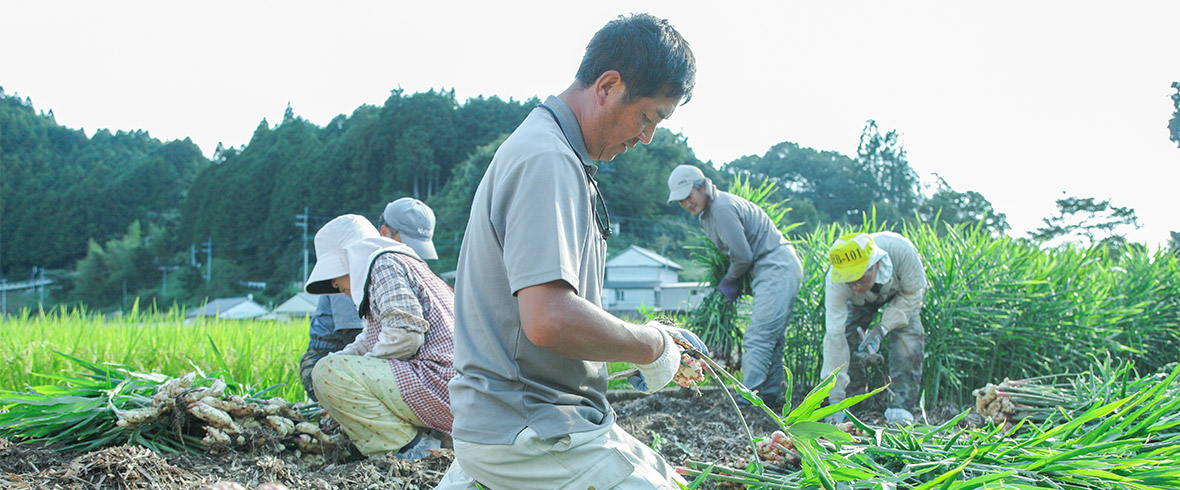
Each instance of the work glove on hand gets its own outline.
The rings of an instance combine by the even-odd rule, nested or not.
[[[679,369],[680,365],[679,360],[682,354],[680,347],[673,341],[669,333],[662,328],[657,328],[664,340],[664,351],[656,360],[649,364],[637,364],[638,373],[627,378],[629,383],[639,391],[650,394],[666,386],[673,378]]]
[[[697,351],[705,355],[709,355],[709,350],[705,343],[694,333],[686,329],[653,321],[648,324],[662,329],[666,332],[684,342],[691,345]]]
[[[739,295],[739,285],[734,281],[729,280],[728,278],[724,278],[719,285],[718,288],[729,301],[736,301]]]
[[[689,387],[694,383],[704,379],[704,365],[694,356],[684,353],[681,358],[681,366],[674,377],[673,382],[682,387]],[[663,329],[673,337],[690,345],[700,354],[709,355],[709,350],[706,344],[694,333],[684,328],[653,322]]]
[[[882,345],[882,339],[887,334],[880,323],[874,325],[866,332],[859,328],[858,331],[862,336],[862,340],[858,347],[858,352],[864,352],[870,355],[877,353]]]
[[[673,339],[674,336],[703,354],[708,354],[708,348],[699,337],[685,329],[653,321],[646,324],[662,332],[666,346],[663,353],[654,363],[636,365],[640,373],[629,376],[627,381],[639,391],[650,394],[667,385],[669,381],[675,381],[678,385],[686,387],[703,379],[703,369],[696,359],[683,352]]]

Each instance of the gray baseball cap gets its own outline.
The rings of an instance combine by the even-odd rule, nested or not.
[[[431,208],[421,201],[410,197],[404,197],[389,203],[382,214],[383,221],[392,229],[398,233],[401,241],[410,246],[423,259],[438,259],[432,239],[435,226],[435,216]]]

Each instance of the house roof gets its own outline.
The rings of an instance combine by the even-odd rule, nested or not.
[[[187,317],[202,316],[216,316],[220,313],[226,312],[245,303],[251,303],[259,308],[264,308],[248,297],[235,297],[233,298],[220,298],[209,301],[203,306],[188,313]]]
[[[303,292],[299,292],[275,308],[271,313],[305,313],[314,312],[318,302],[318,297],[309,293]]]
[[[620,266],[635,266],[640,264],[628,263],[636,258],[656,266],[677,270],[683,270],[683,267],[653,251],[634,245],[632,245],[606,262],[605,267]]]

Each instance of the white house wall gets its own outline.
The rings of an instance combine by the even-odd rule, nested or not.
[[[656,291],[649,289],[615,289],[616,299],[618,293],[622,293],[624,297],[622,301],[616,301],[612,307],[623,309],[637,309],[641,306],[656,308]]]
[[[667,311],[690,311],[695,310],[711,290],[711,288],[690,288],[672,287],[662,289],[660,299],[660,309]]]
[[[612,267],[607,272],[609,281],[616,282],[632,282],[643,281],[647,282],[674,283],[678,281],[679,277],[677,271],[665,268],[647,267]]]
[[[609,281],[616,282],[649,281],[655,281],[659,279],[659,274],[655,268],[651,267],[613,267],[607,272]]]
[[[686,288],[683,292],[675,292],[671,298],[666,296],[669,291],[666,286],[687,284],[678,282],[680,267],[669,261],[654,259],[650,254],[639,251],[634,248],[628,248],[606,263],[606,286],[603,291],[602,304],[609,311],[618,315],[631,316],[637,315],[640,308],[659,310],[685,310],[685,305],[694,306],[699,303],[699,298],[694,304]]]

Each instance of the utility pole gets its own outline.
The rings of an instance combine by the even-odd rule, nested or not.
[[[7,278],[0,278],[0,317],[4,316],[7,311],[7,303],[6,299],[7,287],[6,288]]]
[[[196,244],[190,244],[190,265],[194,267],[198,266],[197,265],[196,258]]]
[[[202,244],[202,250],[206,255],[207,260],[207,264],[205,273],[205,277],[206,281],[211,281],[212,275],[212,241],[210,236],[207,241]]]
[[[162,295],[166,297],[167,295],[167,272],[176,270],[179,266],[160,266],[158,269],[162,271],[163,275],[162,284]]]
[[[308,236],[308,217],[309,219],[308,209],[306,205],[303,214],[297,214],[296,217],[297,221],[296,226],[302,228],[302,236],[303,248],[302,252],[303,258],[303,282],[306,283],[308,276],[308,268],[309,256],[307,244]]]

